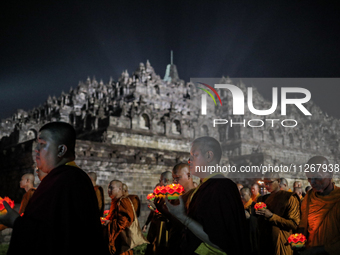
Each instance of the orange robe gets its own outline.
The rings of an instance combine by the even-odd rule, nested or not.
[[[334,185],[334,189],[329,195],[325,196],[319,196],[312,190],[308,192],[301,204],[301,210],[302,214],[301,221],[299,228],[306,230],[307,228],[305,218],[307,217],[306,212],[308,200],[310,200],[309,204],[308,221],[308,227],[307,246],[311,247],[316,246],[323,246],[328,253],[332,255],[339,254],[340,248],[340,188]]]
[[[130,202],[128,198],[123,197],[121,198],[112,200],[111,206],[109,214],[107,218],[112,221],[108,226],[108,231],[110,247],[114,254],[133,255],[133,249],[125,252],[121,252],[122,241],[120,238],[120,233],[125,229],[131,225],[134,220],[134,213]]]
[[[29,201],[33,195],[36,189],[34,188],[32,188],[25,193],[21,202],[21,205],[19,210],[19,214],[20,216],[24,212]]]
[[[280,191],[259,198],[258,202],[265,202],[267,205],[267,209],[271,211],[273,214],[272,218],[267,219],[262,216],[258,217],[259,237],[260,242],[259,243],[260,254],[285,255],[292,255],[293,251],[289,245],[286,245],[288,238],[298,226],[300,222],[300,203],[296,194],[291,192],[279,190]]]
[[[104,195],[103,188],[100,186],[96,185],[95,187],[94,185],[94,188],[96,195],[98,203],[99,213],[100,211],[100,216],[103,216],[104,208]]]

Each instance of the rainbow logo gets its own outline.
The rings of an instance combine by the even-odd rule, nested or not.
[[[207,103],[206,94],[202,94],[201,109],[201,111],[202,115],[206,115]],[[210,89],[210,90],[214,92],[214,93],[217,97],[218,98],[221,105],[222,107],[222,102],[220,97],[219,95],[214,88],[207,84],[199,82],[197,82],[197,83],[205,86]],[[214,97],[211,92],[210,92],[206,89],[198,87],[200,89],[206,92],[213,100],[215,104],[216,105],[217,105],[216,101]]]

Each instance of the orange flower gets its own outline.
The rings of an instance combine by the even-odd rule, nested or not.
[[[256,210],[265,209],[267,208],[267,205],[265,203],[261,202],[258,203],[257,202],[254,206],[255,211]]]
[[[155,194],[151,193],[147,195],[147,200],[151,200],[156,197],[153,195]]]
[[[306,241],[306,237],[302,234],[294,234],[290,235],[288,239],[288,243],[295,243],[299,242],[304,243]]]

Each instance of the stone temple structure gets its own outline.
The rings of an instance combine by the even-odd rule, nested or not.
[[[225,119],[240,122],[244,120],[260,118],[247,111],[241,116],[232,116],[232,94],[226,90],[217,90],[223,102],[223,106],[208,104],[208,115],[201,115],[200,101],[202,92],[194,83],[184,81],[180,79],[175,65],[171,62],[167,69],[164,79],[155,73],[154,69],[147,60],[146,64],[141,63],[132,76],[125,70],[116,82],[112,79],[107,83],[89,78],[67,93],[62,92],[59,98],[49,97],[45,103],[29,111],[18,110],[12,117],[2,120],[0,126],[0,196],[9,196],[19,204],[24,191],[19,189],[19,182],[22,174],[29,172],[34,173],[35,166],[34,157],[35,138],[40,127],[46,123],[53,121],[64,121],[72,124],[77,131],[76,162],[84,171],[97,171],[98,178],[97,183],[103,186],[106,194],[108,183],[114,179],[119,179],[128,185],[130,194],[138,194],[142,202],[141,222],[143,223],[148,214],[146,195],[151,192],[158,182],[160,173],[170,169],[178,162],[186,162],[189,156],[190,144],[195,138],[208,135],[220,140],[223,150],[223,157],[221,165],[232,165],[238,168],[243,165],[255,165],[268,164],[277,165],[304,164],[309,157],[316,155],[327,156],[332,164],[337,162],[339,155],[339,139],[340,125],[339,120],[328,116],[311,101],[306,106],[313,116],[306,119],[296,107],[288,108],[287,119],[296,119],[299,124],[293,128],[285,128],[280,125],[271,126],[267,124],[260,128],[244,127],[240,125],[218,125],[213,128],[212,119]],[[253,101],[255,109],[269,109],[271,105],[254,87],[253,92]],[[231,172],[228,176],[247,185],[261,178],[261,172],[250,176],[242,175],[234,175]],[[308,185],[303,173],[283,174],[291,183],[296,179],[304,179],[304,185]],[[245,84],[238,82],[237,86],[247,95],[247,90]],[[283,119],[276,112],[265,118],[270,119]],[[220,83],[234,83],[228,78],[222,77]],[[106,202],[108,207],[110,200],[106,195]]]

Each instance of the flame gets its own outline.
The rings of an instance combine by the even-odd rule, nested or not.
[[[258,181],[258,184],[263,185],[265,183],[262,181]]]

